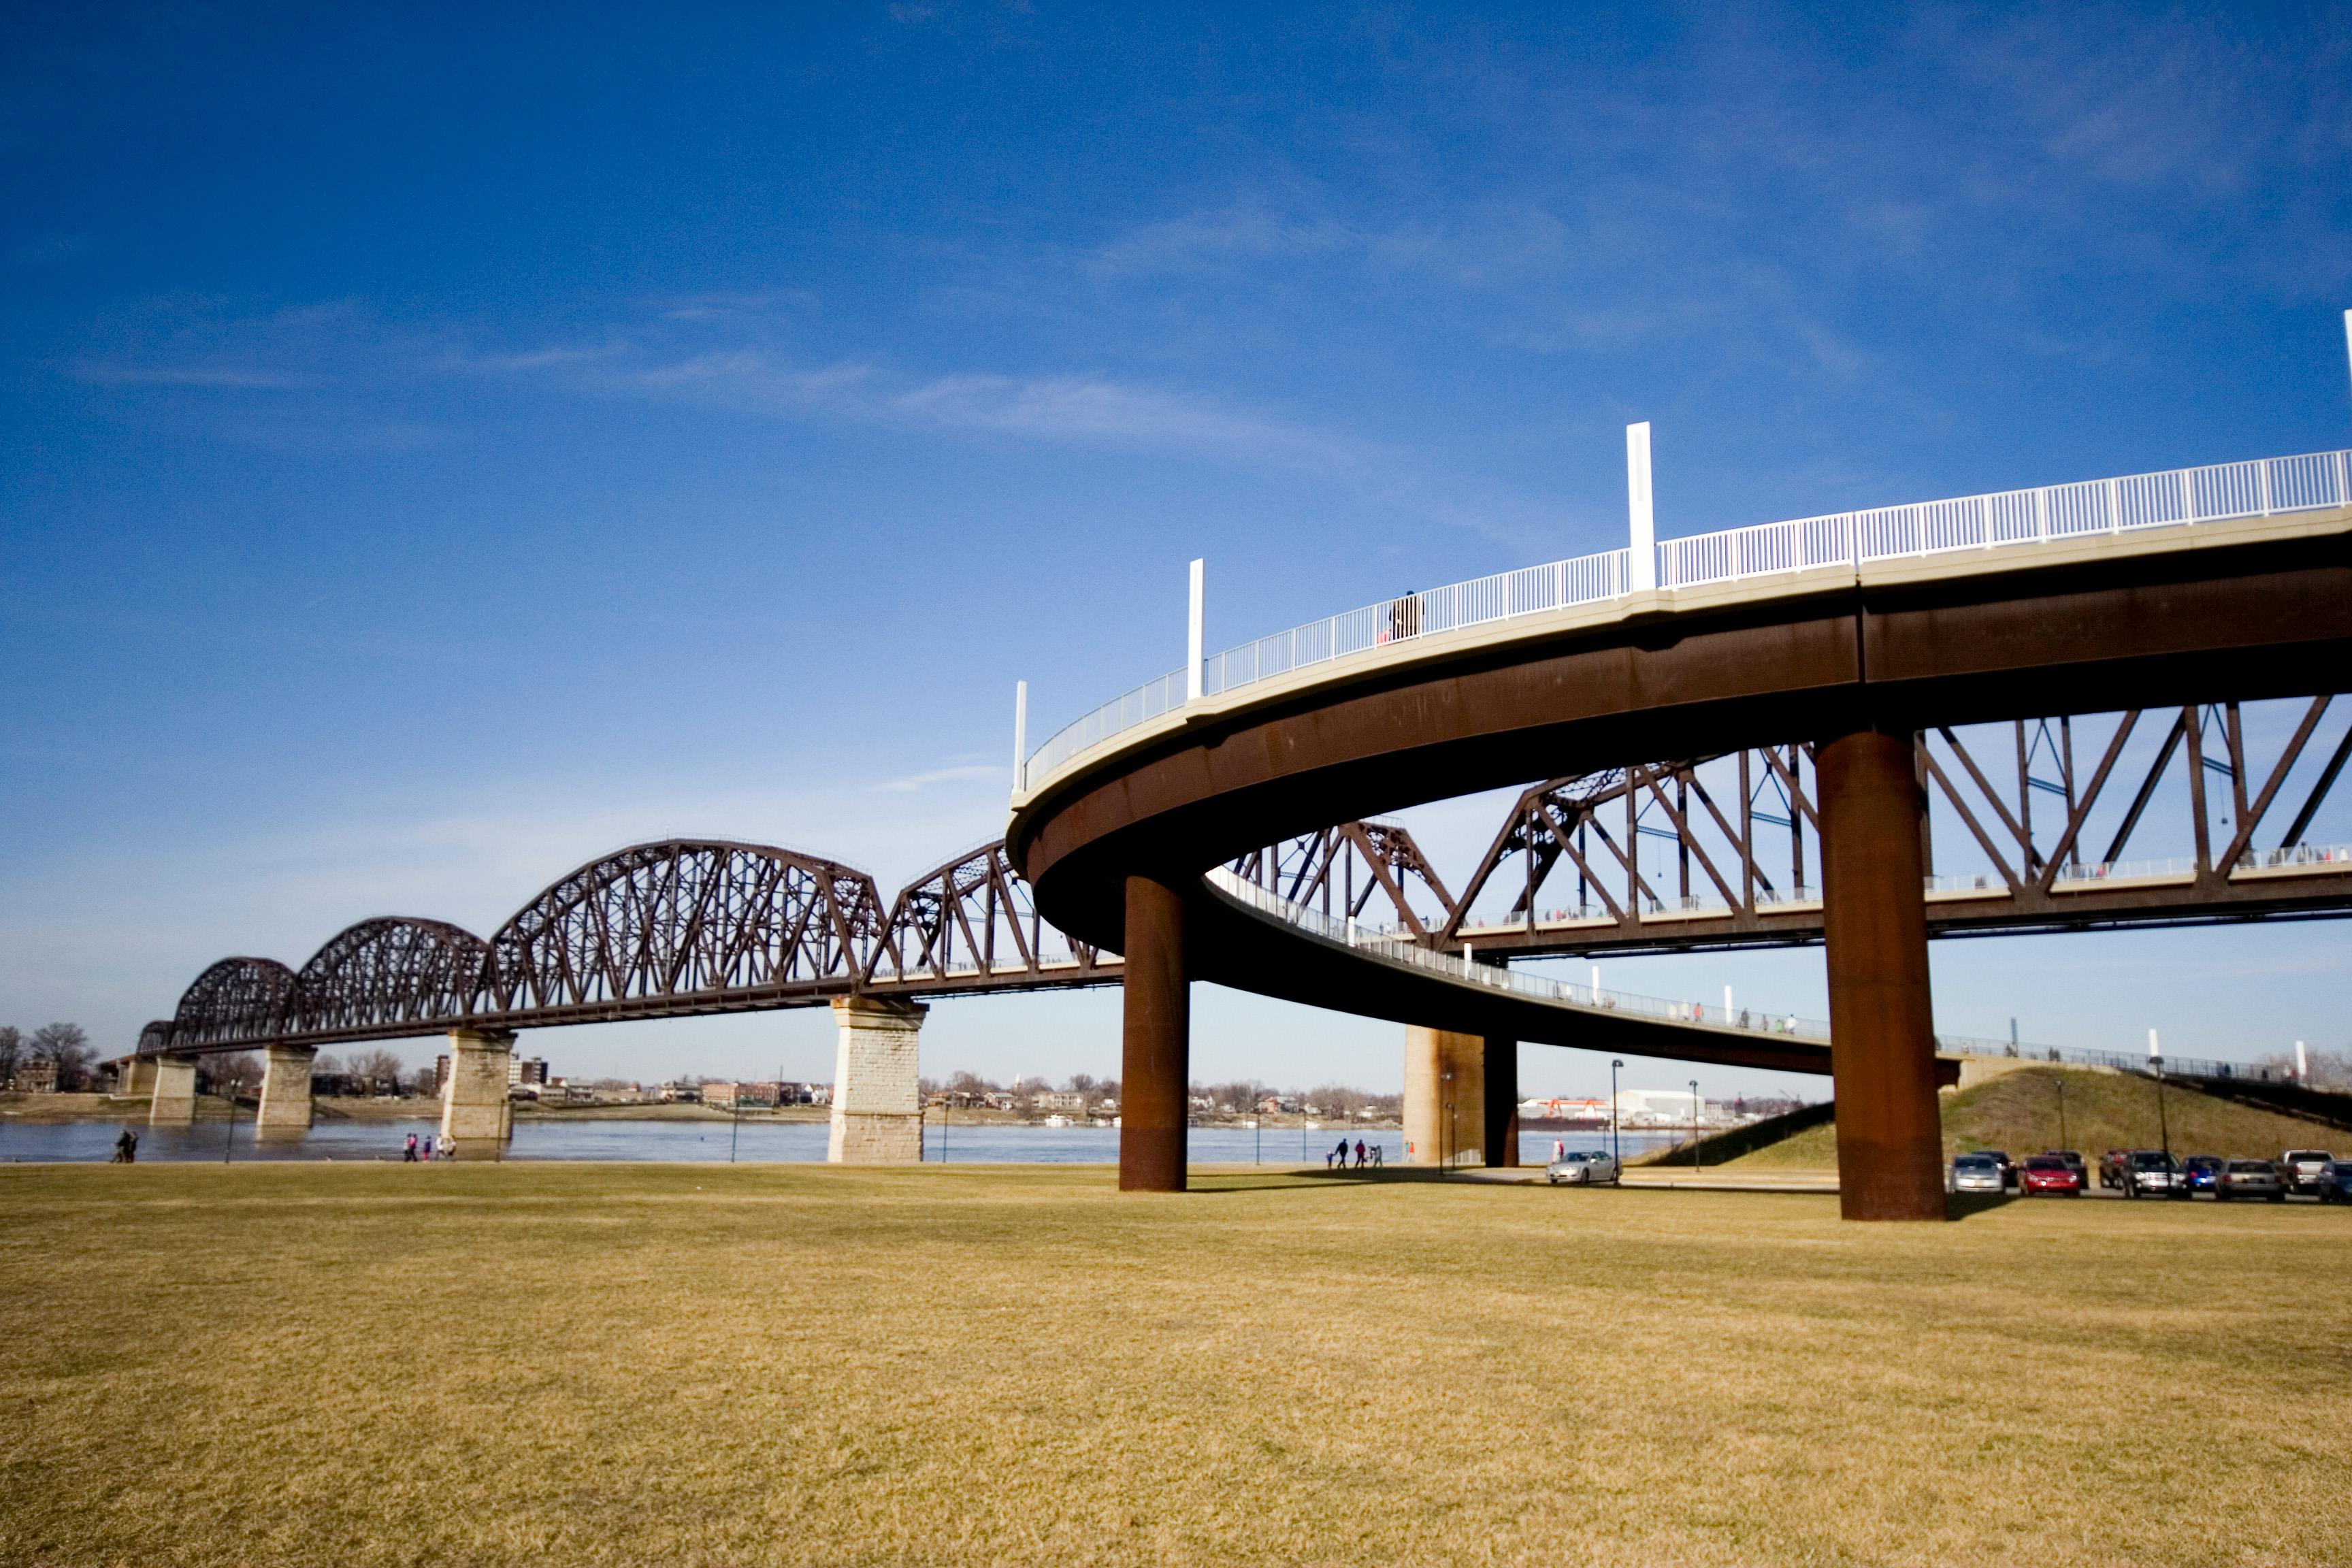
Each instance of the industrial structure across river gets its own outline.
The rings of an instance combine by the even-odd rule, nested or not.
[[[2305,841],[2352,747],[2333,689],[2352,666],[2352,454],[2336,451],[2049,487],[1654,540],[1647,426],[1628,429],[1629,547],[1390,600],[1211,656],[1201,646],[1202,566],[1195,562],[1186,664],[1028,748],[1025,687],[1016,700],[1015,785],[1006,833],[884,900],[862,871],[778,847],[713,840],[647,843],[597,860],[553,884],[487,940],[433,919],[372,918],[335,936],[301,967],[246,956],[213,964],[139,1045],[159,1121],[193,1115],[197,1060],[211,1052],[265,1049],[262,1131],[310,1123],[309,1063],[322,1045],[447,1033],[453,1048],[442,1121],[461,1150],[495,1150],[508,1132],[506,1062],[518,1030],[572,1024],[830,1005],[840,1025],[830,1156],[888,1162],[919,1155],[919,1035],[929,1001],[976,992],[1117,984],[1125,990],[1119,1185],[1155,1192],[1184,1187],[1191,983],[1198,979],[1407,1025],[1407,1137],[1453,1096],[1454,1147],[1514,1163],[1520,1041],[1833,1075],[1842,1213],[1857,1220],[1945,1216],[1937,1089],[1955,1071],[1932,1030],[1929,937],[2332,916],[2352,911],[2352,852]],[[1513,958],[1819,942],[1826,944],[1829,1026],[1631,998],[1511,969]],[[1405,830],[1377,814],[1525,784],[1478,866],[1451,886]],[[1929,795],[1945,800],[1992,871],[1938,879],[1927,829]],[[2292,734],[2258,758],[2240,706],[2294,701]],[[2017,753],[1989,769],[1955,730],[2008,724]],[[1675,843],[1675,888],[1642,869],[1643,835]],[[2183,771],[2187,821],[2151,806]],[[2058,799],[2056,821],[2032,822],[2036,790]]]

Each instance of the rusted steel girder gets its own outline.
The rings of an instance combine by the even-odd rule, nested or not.
[[[1122,1191],[1176,1192],[1185,1190],[1188,1112],[1190,1001],[1185,901],[1181,892],[1145,876],[1129,878],[1126,891],[1126,969],[1124,981],[1119,1186]]]
[[[1992,727],[2000,755],[1984,755],[1987,740],[1939,725],[1912,738],[1921,781],[1959,833],[1947,861],[1980,856],[1984,872],[1948,878],[1929,898],[1931,936],[2307,917],[2352,911],[2352,863],[2303,839],[2352,755],[2351,707],[2325,693],[2277,704],[2273,752],[2259,755],[2238,702],[2095,715],[2055,715]],[[1537,784],[1520,795],[1437,933],[1439,945],[1526,956],[1776,945],[1821,940],[1822,921],[1817,880],[1819,822],[1812,795],[1813,747],[1801,743],[1615,769]],[[2154,875],[2124,860],[2154,853],[2173,855],[2188,869]],[[1664,842],[1675,861],[1637,877],[1639,847]],[[1922,817],[1922,859],[1934,870],[1937,854]],[[2224,780],[2230,795],[2207,793],[2209,779]]]
[[[1846,1219],[1942,1219],[1946,1216],[1931,993],[1922,891],[1919,821],[1924,807],[1908,740],[1865,731],[1838,738],[1820,748],[1826,963],[1836,1097],[1841,1206]]]
[[[2076,560],[2018,570],[2002,563],[1861,570],[1836,589],[1770,598],[1696,594],[1660,609],[1500,642],[1466,638],[1342,668],[1307,688],[1271,688],[1263,700],[1213,705],[1048,779],[1021,803],[1008,834],[1008,857],[1033,884],[1042,913],[1076,937],[1114,949],[1125,944],[1129,879],[1141,875],[1184,889],[1191,974],[1303,1002],[1425,1024],[1424,995],[1401,979],[1378,1001],[1366,994],[1376,962],[1278,922],[1196,880],[1204,869],[1329,823],[1546,777],[1579,777],[1641,757],[1690,758],[1878,731],[1903,761],[1896,770],[1915,802],[1919,783],[1906,735],[2021,717],[2253,700],[2309,691],[2310,672],[2352,666],[2352,515],[2284,535],[2211,536],[2211,547]],[[1672,771],[1622,781],[1629,810],[1644,796],[1689,827],[1690,780]],[[1916,803],[1899,869],[1916,910],[1927,857]],[[1631,894],[1645,892],[1637,851],[1625,845]],[[1864,1121],[1901,1145],[1900,1117]],[[1553,827],[1550,841],[1565,855],[1570,835]]]

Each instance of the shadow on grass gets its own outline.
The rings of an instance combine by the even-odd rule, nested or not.
[[[1468,1185],[1472,1183],[1455,1178],[1453,1173],[1433,1168],[1400,1166],[1391,1168],[1297,1169],[1244,1173],[1224,1171],[1191,1177],[1187,1190],[1204,1193],[1237,1192],[1340,1186],[1376,1186],[1405,1184]]]
[[[1954,1221],[1963,1220],[2004,1207],[2019,1200],[2019,1194],[2008,1193],[1986,1194],[1947,1194],[1947,1219]]]

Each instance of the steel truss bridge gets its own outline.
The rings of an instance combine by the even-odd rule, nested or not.
[[[674,840],[626,847],[562,878],[487,939],[437,919],[379,916],[340,931],[297,970],[269,958],[228,957],[205,970],[169,1018],[146,1026],[140,1051],[177,1055],[401,1038],[466,1027],[515,1029],[815,1006],[849,994],[912,998],[1119,984],[1123,961],[1046,923],[997,840],[921,876],[886,905],[866,872],[791,849],[721,840]],[[1914,737],[1917,770],[1957,847],[1990,869],[1928,879],[1928,930],[1936,936],[2322,918],[2352,913],[2352,849],[2305,842],[2352,755],[2352,706],[2326,694],[2266,707],[2272,743],[2251,741],[2242,704],[2053,717],[1965,736],[1946,728]],[[1510,804],[1485,854],[1451,882],[1404,826],[1358,820],[1301,835],[1234,858],[1223,877],[1296,928],[1317,923],[1369,951],[1379,938],[1481,964],[1462,977],[1491,985],[1496,961],[1787,945],[1822,940],[1813,746],[1801,742],[1602,770],[1531,785]],[[1573,1021],[1595,1047],[1732,1061],[1708,1007],[1591,992],[1571,984],[1555,988],[1568,1008],[1622,1013],[1606,1039],[1589,1016]],[[1821,1027],[1776,1018],[1749,1024],[1786,1034],[1758,1064],[1825,1071]]]
[[[560,879],[486,939],[432,918],[371,918],[337,934],[299,967],[247,956],[212,964],[141,1038],[142,1054],[182,1055],[822,1005],[844,995],[916,998],[1124,984],[1133,953],[1118,891],[1139,874],[1187,890],[1190,975],[1385,1019],[1449,1021],[1500,1037],[1819,1072],[1832,1065],[1824,1029],[1596,993],[1509,970],[1511,959],[1786,945],[1826,940],[1822,738],[1906,717],[1927,936],[2316,918],[2352,912],[2352,851],[2309,841],[2352,752],[2338,678],[2352,648],[2352,456],[2339,452],[1810,520],[1663,543],[1648,574],[1623,551],[1417,595],[1245,645],[1098,709],[1024,762],[1012,834],[937,868],[886,902],[867,873],[820,856],[732,840],[670,840],[619,850]],[[1571,765],[1517,791],[1477,861],[1449,880],[1405,827],[1360,816],[1506,784],[1546,758]]]

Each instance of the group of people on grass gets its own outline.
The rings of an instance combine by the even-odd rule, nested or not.
[[[428,1133],[421,1135],[412,1132],[406,1136],[402,1163],[429,1162],[437,1159],[447,1161],[456,1157],[455,1142],[446,1131],[438,1135]]]
[[[1368,1143],[1363,1138],[1357,1138],[1352,1146],[1354,1167],[1359,1169],[1368,1167],[1383,1168],[1383,1152],[1377,1142]],[[1327,1152],[1327,1169],[1346,1169],[1349,1167],[1350,1142],[1343,1136],[1333,1150]]]

